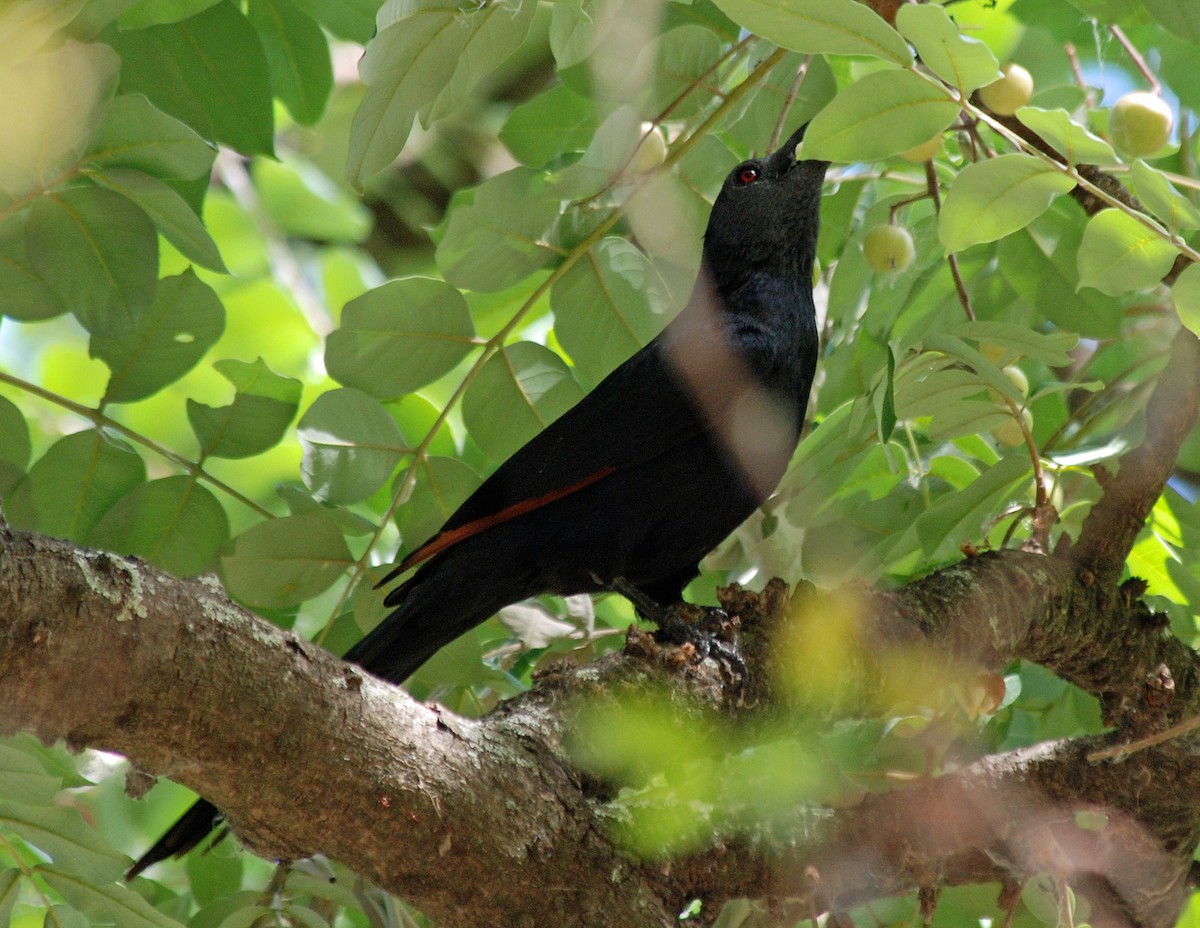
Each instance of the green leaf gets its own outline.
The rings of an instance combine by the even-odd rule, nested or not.
[[[544,174],[527,168],[517,168],[489,179],[479,186],[456,194],[448,211],[436,255],[438,266],[449,283],[461,288],[489,292],[504,289],[517,283],[533,272],[555,260],[556,254],[547,241],[559,216],[560,202],[554,191],[548,188]]]
[[[796,76],[806,57],[792,52],[783,58],[746,104],[741,115],[729,129],[729,137],[748,150],[758,150],[773,133],[777,124],[789,127],[795,127],[808,122],[837,95],[837,84],[830,65],[823,56],[808,58],[805,75],[799,86],[795,88]]]
[[[1031,468],[1029,457],[1014,453],[984,471],[980,477],[964,489],[940,497],[930,509],[917,518],[915,528],[923,550],[928,557],[938,553],[946,555],[958,549],[964,541],[977,542],[983,538],[985,524],[1002,510],[1019,483],[1028,479]]]
[[[156,107],[189,125],[204,137],[220,141],[245,154],[273,154],[274,123],[268,69],[262,45],[252,25],[233,3],[222,2],[179,22],[111,33],[107,38],[122,57],[121,91],[143,93]]]
[[[206,456],[241,458],[259,454],[278,443],[295,415],[303,386],[299,381],[275,374],[260,358],[251,364],[229,359],[216,362],[212,366],[236,387],[236,393],[232,405],[215,408],[189,399],[187,407],[188,419]]]
[[[328,42],[320,26],[289,0],[250,0],[246,13],[261,40],[274,93],[286,106],[296,120],[303,125],[314,125],[324,112],[333,87],[332,64]]]
[[[629,166],[641,138],[641,118],[634,108],[626,105],[617,108],[601,123],[583,155],[578,161],[561,171],[556,179],[555,189],[562,199],[581,199],[593,196],[612,186]]]
[[[367,179],[387,167],[405,146],[416,112],[433,101],[454,75],[457,58],[468,36],[459,24],[459,9],[438,7],[417,10],[382,29],[369,44],[360,62],[360,74],[368,89],[354,117],[351,132],[347,176],[356,187],[361,187]]]
[[[109,845],[98,832],[88,826],[76,810],[67,807],[22,804],[14,802],[5,802],[0,807],[0,824],[46,854],[61,871],[98,882],[110,881],[120,877],[129,859]]]
[[[499,137],[517,160],[532,167],[540,167],[568,151],[585,149],[597,126],[595,111],[591,101],[576,93],[564,84],[556,84],[548,90],[516,106],[509,115]]]
[[[1041,332],[1030,327],[997,321],[975,321],[961,324],[949,333],[959,339],[971,339],[983,344],[992,345],[1004,349],[1007,354],[1001,364],[1008,364],[1019,358],[1026,358],[1037,361],[1051,368],[1064,367],[1071,363],[1070,352],[1078,345],[1079,337],[1072,332]]]
[[[886,374],[882,390],[877,392],[877,428],[881,442],[886,443],[891,437],[897,422],[897,416],[895,402],[895,354],[889,344],[888,349]]]
[[[1100,165],[1119,164],[1120,160],[1109,143],[1095,135],[1073,120],[1065,109],[1044,109],[1033,106],[1024,106],[1015,113],[1018,120],[1043,138],[1073,166],[1082,163]]]
[[[456,111],[484,77],[508,61],[521,48],[529,32],[538,3],[525,0],[504,0],[476,6],[468,17],[469,29],[457,57],[452,77],[439,92],[431,107],[427,107],[421,114],[421,123],[426,127]]]
[[[370,211],[358,200],[323,174],[317,166],[292,154],[284,154],[280,161],[256,160],[250,168],[261,204],[281,231],[290,236],[332,243],[360,243],[370,233],[373,222]]]
[[[1200,334],[1200,265],[1189,263],[1172,286],[1172,293],[1177,313],[1182,324],[1194,333]]]
[[[216,154],[215,148],[199,136],[192,128],[157,109],[144,95],[135,93],[117,96],[110,103],[86,159],[99,167],[123,167],[136,169],[159,177],[192,179],[204,176],[210,171]]]
[[[10,800],[35,806],[50,804],[61,787],[61,779],[50,775],[38,759],[17,747],[14,743],[0,742],[0,794]]]
[[[161,280],[150,308],[136,320],[134,330],[118,338],[93,335],[89,345],[89,356],[102,360],[110,369],[111,374],[103,402],[129,402],[146,398],[177,380],[193,368],[222,334],[225,322],[224,309],[217,295],[189,269],[182,274]]]
[[[33,466],[26,478],[5,502],[5,515],[13,525],[51,535],[82,541],[106,510],[119,498],[146,479],[143,460],[126,445],[96,431],[86,430],[58,439]]]
[[[1145,206],[1172,231],[1200,228],[1200,209],[1176,189],[1164,173],[1147,165],[1143,160],[1136,160],[1132,167],[1133,190],[1138,199]]]
[[[0,871],[0,924],[11,924],[11,917],[12,911],[21,894],[21,872],[14,868]]]
[[[58,47],[22,60],[0,59],[0,125],[5,135],[0,155],[0,208],[36,190],[61,183],[61,176],[79,162],[103,116],[105,104],[115,91],[120,61],[106,45],[85,45],[69,39]]]
[[[1130,291],[1159,284],[1170,269],[1178,253],[1162,236],[1122,210],[1106,209],[1092,217],[1085,229],[1078,255],[1079,285],[1093,287],[1111,296],[1117,296]]]
[[[55,867],[36,867],[36,872],[74,907],[87,914],[112,919],[123,928],[183,928],[179,922],[157,910],[138,894],[119,882],[98,882],[94,875],[78,875],[73,872],[65,872]]]
[[[174,23],[192,16],[214,5],[222,0],[135,0],[132,6],[120,16],[120,26],[122,30],[142,29],[151,26]]]
[[[400,429],[376,399],[360,391],[347,388],[323,393],[309,408],[298,423],[298,436],[304,449],[301,471],[306,486],[319,498],[334,504],[342,505],[366,499],[387,481],[407,449]]]
[[[1191,0],[1142,0],[1142,4],[1160,25],[1180,38],[1194,45],[1200,44],[1200,8]]]
[[[958,117],[960,106],[948,98],[945,91],[910,71],[889,68],[871,73],[840,91],[831,103],[814,117],[807,130],[802,148],[802,157],[834,161],[855,162],[882,159],[914,147],[946,129]]]
[[[462,407],[464,423],[471,435],[489,457],[502,462],[535,435],[582,398],[583,392],[563,360],[549,349],[532,342],[519,342],[502,348],[487,361],[464,395]]]
[[[193,576],[212,569],[219,549],[229,540],[230,531],[228,519],[223,508],[212,492],[187,475],[178,475],[143,483],[121,498],[102,518],[88,537],[88,543],[102,549],[144,558],[156,566],[176,576]]]
[[[380,5],[380,0],[295,0],[297,6],[335,36],[364,45],[375,35],[376,29],[375,17]]]
[[[468,466],[456,458],[429,456],[418,461],[415,483],[409,500],[397,510],[395,520],[407,550],[412,551],[435,534],[452,514],[481,484],[481,478]],[[402,472],[399,479],[403,480],[408,472]]]
[[[97,173],[94,180],[135,203],[149,215],[161,233],[187,258],[204,267],[224,274],[227,270],[215,243],[196,214],[182,197],[161,179],[137,170],[114,167]]]
[[[570,268],[555,284],[551,292],[551,305],[555,315],[555,331],[562,345],[588,380],[598,382],[660,332],[672,307],[666,285],[654,266],[638,248],[623,239],[607,236]]]
[[[39,198],[33,205],[26,230],[29,257],[33,267],[59,299],[92,334],[119,335],[130,331],[153,297],[157,278],[158,246],[153,225],[143,210],[122,196],[107,190],[82,186]]]
[[[902,5],[896,14],[896,27],[915,47],[922,62],[948,84],[955,87],[965,96],[975,89],[998,80],[1002,76],[996,58],[983,42],[964,36],[943,7],[934,5]]]
[[[28,466],[31,454],[31,440],[28,425],[21,410],[9,400],[0,395],[0,461],[10,464],[22,471]]]
[[[325,514],[315,513],[274,519],[261,523],[233,540],[221,555],[222,573],[229,593],[252,606],[264,608],[284,608],[298,604],[323,592],[351,565],[353,559],[342,535],[333,521]]]
[[[912,60],[912,55],[902,37],[870,8],[853,0],[715,0],[717,6],[739,24],[776,44],[799,52],[850,55],[866,55],[892,61],[907,66]]]
[[[31,211],[25,210],[0,223],[0,292],[5,295],[0,307],[0,313],[18,321],[29,322],[53,318],[67,311],[66,307],[30,262],[27,250],[26,229]]]
[[[432,382],[450,371],[475,348],[475,332],[466,302],[457,290],[438,279],[408,278],[389,282],[349,302],[344,309],[340,327],[327,338],[325,364],[333,379],[383,399],[406,394]]]
[[[1069,176],[1033,157],[1022,154],[1008,154],[969,165],[960,172],[945,199],[939,220],[939,239],[949,251],[959,251],[978,243],[997,240],[1026,226],[1046,210],[1054,197],[1072,189],[1075,183]]]

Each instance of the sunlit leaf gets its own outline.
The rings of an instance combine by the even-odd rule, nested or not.
[[[286,106],[296,120],[305,125],[312,125],[321,117],[332,90],[333,76],[328,41],[319,25],[289,0],[252,0],[247,7],[248,18],[262,43],[273,92]]]
[[[906,5],[901,6],[896,14],[897,29],[914,45],[923,63],[950,85],[967,94],[1002,77],[997,60],[987,45],[976,39],[964,36],[943,7],[935,5]]]
[[[1037,159],[1023,154],[1009,154],[968,165],[959,174],[945,199],[939,220],[939,238],[948,250],[959,251],[977,243],[993,241],[1024,227],[1047,209],[1054,197],[1072,189],[1075,183],[1070,177]]]
[[[0,825],[19,835],[24,840],[45,853],[59,869],[79,877],[100,882],[115,879],[125,868],[128,859],[105,841],[98,832],[88,826],[76,810],[70,808],[5,802],[0,808]]]
[[[1079,286],[1092,286],[1104,293],[1115,296],[1159,283],[1173,264],[1178,252],[1157,233],[1122,210],[1105,208],[1087,223],[1078,254]]]
[[[871,73],[841,90],[831,103],[814,117],[807,130],[802,148],[804,158],[851,162],[882,159],[917,146],[947,128],[959,114],[959,105],[948,98],[945,91],[907,70],[887,69]]]
[[[132,168],[165,178],[198,178],[210,170],[216,153],[212,145],[202,139],[191,127],[156,108],[143,94],[119,95],[110,102],[85,160],[103,167],[123,167]]]
[[[1145,206],[1172,231],[1200,228],[1200,209],[1176,189],[1164,173],[1147,165],[1143,160],[1136,160],[1132,167],[1133,190],[1140,202]]]
[[[716,0],[718,6],[733,19],[751,31],[779,45],[799,52],[874,56],[906,65],[912,60],[910,51],[901,37],[877,14],[866,5],[849,0]]]
[[[1095,135],[1073,120],[1065,109],[1045,109],[1027,105],[1018,110],[1016,116],[1024,124],[1044,139],[1072,165],[1083,163],[1101,165],[1111,165],[1121,162],[1109,143]]]

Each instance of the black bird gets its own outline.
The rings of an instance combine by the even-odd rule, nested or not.
[[[770,156],[741,163],[729,173],[714,204],[704,238],[702,270],[687,306],[658,337],[610,374],[592,392],[513,455],[450,517],[439,533],[396,565],[380,586],[416,566],[416,573],[385,596],[392,612],[344,657],[386,680],[401,683],[439,649],[511,603],[542,593],[567,594],[611,590],[628,594],[640,608],[676,603],[702,558],[753,512],[778,485],[798,441],[817,361],[818,343],[812,288],[821,189],[828,163],[795,158],[803,127]],[[220,813],[202,799],[129,870],[128,879],[164,857],[186,853],[214,827]]]

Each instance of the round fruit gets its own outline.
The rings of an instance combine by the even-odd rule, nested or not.
[[[664,162],[667,152],[666,142],[661,132],[651,129],[645,136],[634,153],[630,167],[636,173],[648,173],[654,170]]]
[[[1010,365],[1002,368],[1003,372],[1022,397],[1028,396],[1029,390],[1029,382],[1026,374],[1021,368],[1015,365]],[[998,391],[989,388],[989,391],[998,402],[1003,402],[1003,399]]]
[[[912,264],[915,257],[915,247],[911,236],[907,230],[900,226],[885,224],[873,228],[865,235],[862,246],[865,257],[871,269],[879,273],[896,273],[904,270]]]
[[[1001,424],[992,429],[992,433],[997,443],[1004,447],[1015,447],[1024,443],[1024,433],[1019,423],[1014,418],[1010,417]],[[1032,428],[1032,415],[1026,407],[1020,411],[1026,429]]]
[[[1109,129],[1111,137],[1116,146],[1125,153],[1134,157],[1142,157],[1156,152],[1168,142],[1173,127],[1174,117],[1170,107],[1156,94],[1138,90],[1122,96],[1113,107],[1110,118]]]
[[[942,135],[938,134],[929,140],[898,155],[901,159],[914,163],[924,163],[935,157],[942,147]]]
[[[998,115],[1007,116],[1014,115],[1016,111],[1030,102],[1033,90],[1033,79],[1029,72],[1014,62],[1006,65],[1002,70],[1004,76],[999,80],[980,89],[978,93],[981,101],[991,110]]]

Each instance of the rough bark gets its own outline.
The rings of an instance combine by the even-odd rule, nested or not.
[[[703,898],[708,912],[738,895],[802,900],[802,911],[836,910],[877,896],[918,889],[930,900],[939,885],[986,881],[1014,885],[1033,872],[1049,872],[1086,892],[1093,903],[1092,925],[1169,926],[1184,898],[1192,854],[1200,837],[1200,765],[1192,741],[1156,744],[1121,760],[1088,761],[1098,739],[1080,739],[983,759],[942,777],[811,816],[785,843],[730,839],[670,864],[632,861],[612,842],[605,792],[574,771],[563,747],[564,733],[579,702],[669,679],[674,692],[719,705],[729,697],[715,662],[690,663],[637,637],[629,654],[545,674],[532,691],[478,722],[455,718],[428,707],[235,607],[211,581],[178,581],[143,563],[4,528],[0,534],[0,728],[123,753],[144,770],[169,776],[202,792],[224,810],[240,836],[260,854],[286,858],[321,850],[417,905],[445,926],[542,924],[667,926],[690,899]],[[1200,347],[1185,333],[1151,401],[1149,439],[1120,462],[1075,547],[1052,556],[1010,550],[973,557],[895,592],[854,591],[863,679],[884,672],[889,651],[927,645],[930,665],[997,670],[1016,657],[1036,660],[1100,698],[1115,742],[1159,731],[1200,708],[1200,664],[1194,651],[1167,635],[1140,601],[1137,584],[1116,585],[1121,564],[1200,408]],[[724,603],[742,621],[752,682],[749,695],[770,705],[785,701],[768,687],[781,635],[822,599],[811,590],[792,598],[777,583],[760,596],[730,589]],[[1109,823],[1099,833],[1077,823],[1074,811],[1104,809]]]

